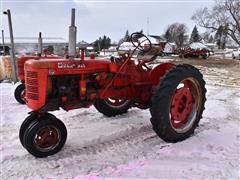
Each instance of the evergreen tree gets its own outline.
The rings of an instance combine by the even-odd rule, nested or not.
[[[192,31],[190,39],[190,43],[193,42],[198,42],[202,39],[201,38],[198,31],[196,26],[195,25]]]
[[[110,47],[111,43],[111,39],[108,37],[104,35],[103,37],[98,37],[100,38],[96,40],[93,44],[94,50],[98,52],[102,50],[103,49],[108,49]]]
[[[124,37],[124,41],[126,42],[130,42],[130,40],[129,31],[127,30]]]

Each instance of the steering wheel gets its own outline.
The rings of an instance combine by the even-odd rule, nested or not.
[[[130,40],[134,47],[142,52],[146,52],[145,53],[151,50],[152,48],[152,44],[148,37],[142,33],[138,32],[135,32],[131,34],[130,39]],[[147,47],[141,46],[143,42],[147,42],[148,47],[147,45]]]

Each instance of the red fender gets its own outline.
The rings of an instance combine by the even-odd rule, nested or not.
[[[175,66],[174,64],[170,63],[163,63],[165,64],[161,64],[157,66],[154,69],[153,68],[149,74],[149,77],[151,81],[154,85],[157,85],[159,83],[160,79],[160,77],[164,76],[165,73],[173,67]]]

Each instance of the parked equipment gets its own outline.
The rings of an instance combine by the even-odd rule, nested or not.
[[[125,53],[118,58],[105,59],[105,60],[85,58],[83,49],[81,59],[77,59],[73,57],[75,45],[76,36],[75,17],[75,11],[73,8],[72,13],[72,22],[69,28],[70,41],[69,44],[70,59],[52,59],[30,60],[25,63],[26,104],[32,111],[22,124],[19,133],[20,140],[23,146],[28,152],[37,157],[44,157],[52,155],[56,153],[64,146],[67,136],[67,130],[63,122],[53,115],[48,112],[58,110],[61,108],[67,111],[79,108],[87,108],[92,105],[100,112],[108,117],[126,113],[130,107],[137,107],[141,109],[150,108],[151,116],[151,121],[154,130],[160,138],[168,142],[177,142],[185,139],[192,135],[200,120],[204,109],[206,89],[202,74],[195,67],[186,64],[176,65],[169,63],[164,63],[159,65],[152,69],[145,62],[154,61],[154,56],[147,60],[138,58],[134,59],[132,57],[137,48],[141,53],[141,58],[145,52],[146,54],[153,49],[152,44],[146,36],[141,33],[133,33],[131,36],[131,41],[135,49]]]
[[[186,46],[182,48],[180,48],[175,50],[175,54],[177,54],[180,56],[178,57],[185,58],[191,57],[193,58],[197,58],[202,57],[203,59],[207,59],[209,57],[210,53],[210,51],[206,46],[199,42],[194,42],[189,45],[190,46]]]

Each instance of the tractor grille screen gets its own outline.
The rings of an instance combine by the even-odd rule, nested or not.
[[[39,96],[38,95],[38,76],[37,72],[29,71],[27,71],[26,85],[26,89],[27,97],[28,99],[37,100],[38,100]]]
[[[32,78],[37,78],[37,72],[29,71],[27,71],[27,77]]]

